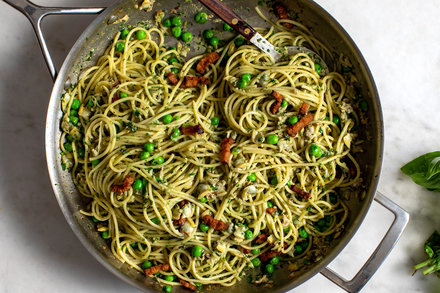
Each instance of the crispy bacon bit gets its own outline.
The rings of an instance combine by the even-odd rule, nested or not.
[[[195,87],[200,84],[205,85],[206,85],[210,83],[209,79],[206,78],[202,76],[185,76],[184,78],[184,82],[182,83],[180,87],[182,88],[186,88]]]
[[[203,218],[204,223],[208,225],[215,230],[222,231],[228,229],[229,225],[230,224],[225,223],[222,221],[214,219],[213,217],[209,215],[204,215]]]
[[[271,259],[276,256],[281,255],[281,252],[270,250],[271,251],[267,251],[260,255],[260,260],[263,262],[265,262],[269,260],[270,259]]]
[[[221,144],[221,163],[226,164],[228,164],[230,159],[231,151],[231,146],[234,142],[234,139],[227,137],[228,138],[224,138]]]
[[[154,266],[150,268],[144,270],[145,275],[149,276],[154,274],[160,271],[169,271],[171,269],[169,264],[160,264],[155,266]]]
[[[179,81],[175,74],[172,72],[170,72],[167,76],[168,80],[174,85],[177,85]]]
[[[283,97],[280,93],[276,91],[272,91],[272,95],[276,100],[276,102],[275,102],[271,105],[270,110],[272,114],[276,114],[280,107],[282,102]]]
[[[112,86],[112,88],[114,88],[120,84],[119,80],[118,82],[117,80]]]
[[[301,106],[299,110],[299,114],[304,115],[306,115],[308,110],[310,106],[308,103],[304,102]]]
[[[309,199],[311,196],[311,194],[305,191],[296,185],[292,185],[294,186],[291,186],[291,188],[295,193],[299,195],[305,199]]]
[[[189,135],[202,134],[204,133],[204,130],[202,126],[198,124],[199,125],[187,126],[181,126],[180,129],[181,133],[185,135]]]
[[[220,59],[220,55],[216,52],[211,52],[203,57],[198,63],[196,67],[196,71],[199,73],[204,74],[205,71],[208,66],[213,63]]]
[[[182,208],[189,202],[187,200],[183,200],[178,203],[180,208]]]
[[[276,4],[274,7],[275,12],[277,16],[281,19],[290,19],[290,17],[288,16],[286,8],[282,5],[280,4]],[[282,23],[286,28],[290,29],[294,27],[293,26],[291,23],[284,22]]]
[[[249,254],[251,250],[243,247],[241,247],[242,252],[245,254]]]
[[[180,279],[179,280],[179,281],[183,287],[185,287],[193,291],[197,290],[196,289],[196,286],[184,280]]]
[[[294,137],[306,126],[311,122],[313,121],[314,117],[312,113],[308,113],[308,114],[301,118],[297,123],[292,125],[287,128],[287,132],[289,136]]]
[[[259,244],[261,244],[267,241],[267,235],[263,233],[259,235],[258,235],[255,240],[254,243]]]
[[[179,227],[183,226],[185,224],[186,220],[186,218],[182,217],[178,220],[173,220],[173,222],[174,226]]]
[[[112,102],[116,102],[115,101],[119,100],[119,97],[116,95],[115,94],[112,98]]]
[[[111,192],[117,192],[122,193],[126,191],[131,187],[134,182],[134,177],[127,175],[124,180],[122,184],[118,185],[113,185],[111,188]]]
[[[271,207],[273,208],[268,208],[267,207],[266,212],[272,215],[274,215],[277,210],[277,208],[275,207]]]

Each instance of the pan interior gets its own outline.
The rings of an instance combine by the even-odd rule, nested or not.
[[[76,82],[81,71],[95,63],[98,57],[102,54],[112,38],[121,28],[121,24],[109,23],[126,14],[130,17],[125,25],[154,25],[154,13],[160,9],[167,12],[176,7],[176,1],[162,0],[156,3],[152,11],[146,12],[135,9],[132,1],[119,1],[104,11],[87,29],[80,37],[67,57],[62,67],[51,96],[48,112],[46,128],[46,147],[48,167],[54,191],[60,206],[68,222],[85,247],[108,269],[127,282],[144,291],[162,290],[155,282],[116,260],[105,241],[99,236],[92,221],[78,212],[87,204],[74,186],[69,173],[61,168],[59,144],[61,132],[59,126],[62,115],[60,98],[65,88]],[[245,279],[239,284],[227,289],[230,292],[284,292],[299,285],[328,265],[349,241],[360,225],[374,197],[382,159],[383,136],[382,115],[376,88],[367,65],[352,40],[332,17],[312,1],[305,0],[287,1],[283,4],[298,15],[298,20],[311,29],[312,33],[332,51],[345,54],[352,61],[353,69],[361,86],[362,95],[368,101],[368,124],[361,129],[361,136],[369,143],[364,145],[364,151],[358,159],[363,169],[363,181],[366,187],[366,197],[362,200],[352,198],[346,202],[350,209],[350,215],[343,236],[333,242],[333,246],[326,257],[320,262],[308,267],[307,270],[296,272],[294,276],[279,273],[273,275],[273,288],[248,284]],[[259,4],[253,0],[250,6],[248,1],[224,0],[223,2],[255,27],[269,27],[256,13],[253,8]],[[183,2],[178,10],[184,14],[181,18],[191,20],[196,12],[203,10],[211,14],[198,3]],[[222,21],[209,21],[202,25],[193,25],[190,30],[197,39],[205,28],[213,28],[222,31]],[[203,53],[204,48],[197,45],[197,40],[192,42],[192,46],[188,57]],[[176,38],[166,37],[167,44],[173,47],[176,43]],[[219,38],[228,38],[234,35],[230,32],[221,32]],[[223,292],[226,288],[212,287],[211,292]],[[265,6],[259,7],[269,16],[269,9]],[[175,288],[176,292],[187,292],[180,288]]]

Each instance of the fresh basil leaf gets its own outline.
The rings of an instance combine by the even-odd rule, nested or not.
[[[428,153],[417,158],[408,163],[401,168],[401,171],[405,174],[411,177],[414,182],[426,188],[431,191],[440,191],[440,151]]]

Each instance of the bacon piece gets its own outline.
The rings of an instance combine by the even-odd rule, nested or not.
[[[187,288],[193,291],[197,290],[196,289],[196,286],[184,280],[180,279],[179,280],[180,284],[182,284],[182,286]]]
[[[154,266],[150,268],[144,270],[145,275],[148,276],[152,275],[160,271],[169,271],[171,269],[169,264],[160,264],[155,266]]]
[[[270,250],[271,251],[267,251],[260,255],[260,260],[264,262],[269,260],[270,259],[271,259],[276,256],[281,255],[281,252]]]
[[[305,199],[309,199],[311,196],[311,194],[303,190],[299,187],[297,185],[293,185],[292,187],[291,185],[291,188],[295,193],[299,195]]]
[[[178,203],[180,208],[182,208],[189,202],[187,200],[183,200]]]
[[[308,114],[301,118],[297,123],[292,125],[287,128],[287,132],[289,136],[294,137],[306,126],[311,122],[313,121],[314,117],[312,113],[308,113]]]
[[[228,164],[230,159],[231,151],[231,146],[234,142],[234,139],[227,137],[228,138],[224,138],[221,144],[221,163],[226,164]]]
[[[180,129],[181,133],[185,135],[189,135],[202,134],[204,133],[204,130],[202,126],[198,124],[199,125],[189,126],[181,126]]]
[[[200,84],[205,85],[206,85],[210,83],[209,79],[206,78],[202,76],[185,76],[184,78],[184,82],[182,83],[180,87],[182,88],[186,88],[195,87]]]
[[[282,102],[283,97],[280,93],[276,91],[272,91],[272,95],[276,100],[276,102],[275,102],[271,105],[270,110],[272,114],[276,114],[280,107]]]
[[[290,19],[290,17],[288,16],[286,8],[281,4],[277,4],[274,6],[274,10],[277,16],[281,19]],[[293,28],[293,26],[291,23],[283,22],[282,25],[289,29]]]
[[[251,250],[243,247],[241,247],[242,252],[245,254],[249,254]]]
[[[304,102],[301,106],[299,110],[299,114],[306,115],[308,110],[310,106],[308,103]]]
[[[267,235],[263,233],[259,235],[258,235],[255,240],[254,243],[259,244],[261,244],[267,241]]]
[[[175,74],[172,72],[170,72],[167,76],[168,80],[174,85],[177,85],[179,81]]]
[[[204,74],[205,71],[208,66],[213,63],[220,59],[220,55],[216,52],[211,52],[203,57],[198,63],[196,67],[196,71],[199,73]]]
[[[205,215],[202,219],[203,219],[204,223],[208,225],[215,230],[222,231],[228,229],[229,225],[230,224],[225,223],[222,221],[214,219],[213,217],[209,215]]]
[[[272,215],[274,215],[277,210],[277,208],[275,207],[271,207],[273,208],[268,208],[267,207],[266,212]]]
[[[112,88],[114,88],[120,84],[119,80],[118,82],[117,80],[112,86]]]
[[[117,192],[122,193],[126,191],[131,187],[134,182],[134,177],[127,175],[124,180],[122,184],[118,185],[113,185],[111,188],[111,192]]]
[[[179,227],[183,226],[185,224],[186,220],[186,218],[182,217],[178,220],[173,220],[173,222],[174,226]]]
[[[112,97],[112,102],[114,102],[120,99],[119,98],[117,95],[116,95]]]

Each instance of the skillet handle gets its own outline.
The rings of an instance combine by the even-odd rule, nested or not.
[[[55,14],[98,14],[102,12],[105,8],[99,8],[91,7],[87,8],[59,7],[45,7],[37,5],[29,1],[25,0],[2,0],[14,8],[23,13],[28,19],[32,25],[38,40],[40,47],[51,76],[54,82],[57,76],[57,71],[51,56],[44,37],[41,27],[41,22],[44,17],[48,15]]]
[[[345,279],[329,268],[326,268],[320,272],[330,280],[348,292],[359,292],[374,274],[383,262],[395,245],[402,234],[409,220],[409,215],[406,211],[379,192],[377,192],[375,198],[376,201],[394,214],[395,218],[389,229],[380,243],[368,260],[354,277],[350,280]]]

